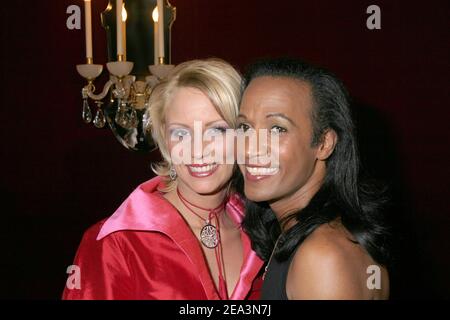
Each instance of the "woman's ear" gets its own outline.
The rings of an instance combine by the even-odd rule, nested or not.
[[[317,155],[317,159],[324,161],[328,159],[330,157],[333,152],[337,142],[338,137],[335,131],[331,129],[329,129],[324,133],[322,137],[322,141],[320,144],[318,148]]]

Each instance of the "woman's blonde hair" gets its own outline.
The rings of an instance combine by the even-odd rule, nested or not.
[[[195,88],[199,90],[207,96],[217,111],[230,127],[235,128],[239,102],[241,93],[241,76],[230,64],[220,59],[214,58],[202,60],[193,60],[182,63],[176,66],[172,72],[154,88],[150,96],[148,109],[146,111],[149,122],[147,132],[151,131],[152,136],[160,151],[163,158],[162,162],[156,164],[152,164],[152,170],[158,175],[164,177],[166,183],[165,192],[172,190],[176,185],[176,181],[172,181],[169,177],[169,171],[171,167],[171,156],[166,144],[165,111],[168,103],[176,90],[184,87]]]

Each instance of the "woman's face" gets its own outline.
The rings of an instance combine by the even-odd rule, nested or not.
[[[239,164],[245,180],[245,194],[251,201],[276,201],[290,196],[302,189],[308,184],[316,173],[317,148],[311,147],[312,135],[313,130],[311,120],[312,99],[310,86],[306,83],[298,80],[285,77],[271,77],[266,76],[253,79],[245,91],[241,102],[240,113],[238,120],[238,128],[250,134],[257,134],[259,129],[267,129],[268,135],[268,143],[267,152],[274,156],[278,156],[279,165],[258,165],[258,159],[268,155],[254,148],[250,148],[246,143],[245,154],[245,164]],[[277,136],[279,140],[278,146],[270,144],[270,139]]]
[[[197,88],[181,87],[174,92],[166,107],[165,118],[165,130],[168,149],[171,153],[180,186],[187,187],[199,194],[214,194],[226,187],[232,176],[234,164],[225,164],[225,158],[230,151],[233,155],[234,149],[227,150],[225,142],[225,133],[230,127],[217,111],[207,96]],[[218,151],[223,153],[222,160],[215,156]],[[178,156],[178,161],[174,160]]]

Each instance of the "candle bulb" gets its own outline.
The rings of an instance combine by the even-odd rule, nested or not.
[[[158,44],[159,43],[158,38],[158,14],[158,9],[156,6],[152,12],[152,19],[154,23],[153,22],[154,29],[153,27],[154,33],[154,65],[157,65],[158,63],[158,57],[159,53]]]
[[[123,1],[121,0],[116,0],[116,33],[117,53],[117,57],[119,61],[123,59],[123,54],[124,54],[122,41],[123,41],[122,35],[123,31],[122,24],[122,13]]]
[[[163,0],[157,0],[158,12],[158,48],[159,52],[158,53],[159,61],[161,64],[163,63],[165,54],[164,53],[164,9]]]
[[[85,18],[85,24],[86,56],[87,61],[88,65],[93,63],[93,59],[92,38],[92,32],[91,11],[91,0],[84,0]]]

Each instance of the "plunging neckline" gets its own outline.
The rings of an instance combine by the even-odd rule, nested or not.
[[[202,266],[204,269],[208,270],[208,280],[209,284],[215,288],[215,292],[219,299],[219,291],[217,286],[212,275],[204,250],[202,248],[200,240],[197,237],[194,231],[191,227],[186,219],[180,211],[170,200],[165,197],[163,192],[159,192],[158,195],[163,199],[175,210],[182,221],[186,229],[188,229],[193,240],[194,238],[196,243],[195,247],[197,252],[195,253],[201,255],[203,261]],[[229,295],[227,291],[227,293],[230,301],[235,293],[236,289],[241,281],[241,278],[244,265],[245,258],[247,253],[244,244],[244,239],[242,230],[239,230],[239,234],[242,248],[242,261],[241,265],[239,269],[239,276],[233,289]],[[225,204],[225,213],[235,226],[239,229],[239,222],[233,219],[233,215],[229,213]],[[185,250],[185,254],[189,257],[189,256]],[[228,289],[228,282],[227,287]]]

